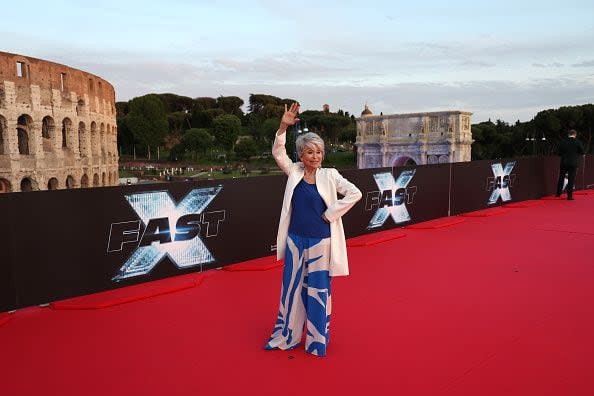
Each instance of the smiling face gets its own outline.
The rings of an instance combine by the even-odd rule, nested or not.
[[[305,169],[312,170],[320,167],[323,159],[324,154],[320,147],[314,144],[307,144],[301,154],[300,159],[304,165]]]

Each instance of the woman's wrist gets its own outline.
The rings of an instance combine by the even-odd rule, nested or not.
[[[287,132],[286,131],[289,126],[290,125],[283,122],[281,122],[279,126],[279,130],[283,132]]]

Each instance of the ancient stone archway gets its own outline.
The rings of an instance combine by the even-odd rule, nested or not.
[[[32,179],[30,177],[26,177],[21,180],[20,185],[20,190],[23,192],[28,192],[33,191],[38,189],[37,183]]]
[[[48,180],[48,190],[57,190],[59,187],[59,183],[57,178],[53,177]]]
[[[2,178],[0,178],[0,193],[4,193],[11,192],[12,190],[11,185],[9,180]]]
[[[89,153],[87,139],[86,127],[84,122],[80,121],[79,124],[78,128],[79,148],[80,155],[83,157],[87,157]]]
[[[42,143],[44,152],[53,152],[55,147],[54,148],[55,126],[55,122],[51,116],[45,116],[42,120],[42,136],[43,140]]]
[[[0,116],[0,155],[1,155],[5,154],[5,150],[8,151],[8,148],[5,148],[5,140],[6,142],[8,137],[5,135],[6,127],[6,119],[2,116]]]
[[[19,154],[28,155],[30,154],[30,142],[29,144],[31,134],[33,121],[31,117],[26,114],[22,114],[24,115],[19,116],[17,122],[17,133]]]
[[[66,183],[65,184],[67,189],[71,189],[75,188],[75,181],[73,177],[74,176],[68,175],[66,179]]]
[[[62,148],[70,148],[71,150],[71,143],[69,138],[71,134],[72,126],[72,121],[68,118],[64,118],[62,122]]]
[[[412,158],[408,156],[399,156],[393,161],[392,165],[393,167],[404,166],[416,166],[417,162]]]
[[[82,174],[84,175],[81,178],[81,188],[85,188],[89,187],[89,178],[86,174]]]

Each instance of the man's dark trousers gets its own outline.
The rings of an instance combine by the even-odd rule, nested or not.
[[[557,188],[557,196],[561,196],[566,173],[568,177],[568,182],[566,188],[568,199],[572,198],[573,191],[575,183],[575,179],[577,170],[577,167],[573,166],[564,166],[562,163],[560,170]]]

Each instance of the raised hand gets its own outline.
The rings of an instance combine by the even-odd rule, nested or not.
[[[297,117],[298,112],[300,107],[298,103],[293,103],[287,111],[287,106],[285,103],[285,111],[282,117],[280,125],[279,130],[285,132],[288,127],[293,125],[300,120]]]

